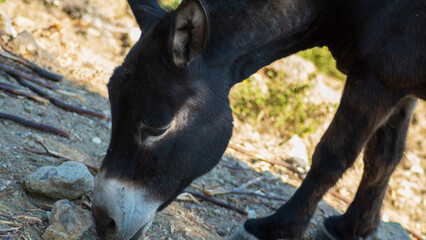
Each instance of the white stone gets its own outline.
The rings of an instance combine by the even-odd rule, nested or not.
[[[91,141],[96,144],[101,144],[102,142],[102,140],[98,137],[94,137]]]
[[[308,166],[309,166],[309,160],[307,150],[305,145],[301,138],[296,134],[289,140],[288,144],[290,148],[290,149],[288,153],[290,160],[294,161],[296,164],[304,168]]]
[[[136,42],[138,41],[140,37],[142,32],[141,32],[140,28],[136,27],[134,28],[132,28],[129,32],[129,36],[132,41]]]

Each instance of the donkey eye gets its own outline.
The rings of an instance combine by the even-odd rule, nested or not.
[[[144,136],[159,136],[163,134],[170,128],[170,124],[162,127],[155,127],[149,126],[141,122],[139,124],[139,130],[141,135]]]
[[[168,128],[149,128],[145,129],[146,133],[151,136],[159,136],[163,134],[167,131]]]

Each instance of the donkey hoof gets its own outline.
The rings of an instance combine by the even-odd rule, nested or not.
[[[324,221],[316,232],[314,238],[316,240],[361,240],[364,238],[358,237],[352,237],[346,238],[348,237],[343,237],[343,238],[337,235],[337,233],[330,231],[326,228],[325,223]],[[334,220],[339,219],[340,216],[334,216],[327,219],[330,222]]]
[[[230,240],[257,240],[257,238],[251,234],[246,231],[244,227],[245,226],[241,226],[229,239]]]
[[[339,238],[337,238],[332,235],[326,228],[324,224],[325,223],[321,224],[320,228],[316,231],[314,239],[317,240],[342,240]]]

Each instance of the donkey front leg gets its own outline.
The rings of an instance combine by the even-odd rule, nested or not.
[[[339,108],[330,126],[317,146],[313,156],[311,169],[300,187],[288,202],[282,206],[273,214],[264,218],[246,220],[244,230],[260,239],[265,240],[283,238],[296,239],[301,237],[316,209],[318,203],[322,197],[337,181],[342,175],[353,163],[359,153],[371,135],[388,115],[393,105],[398,101],[397,97],[392,97],[375,78],[373,74],[366,74],[362,77],[352,76],[348,77]]]
[[[365,237],[375,231],[380,222],[380,210],[382,205],[382,201],[385,194],[389,178],[403,156],[406,136],[410,120],[417,100],[413,98],[407,97],[400,101],[393,111],[390,117],[374,134],[367,143],[364,153],[364,174],[354,200],[344,215],[331,217],[325,220],[325,225],[326,229],[321,230],[327,231],[326,235],[331,235],[335,239],[358,239],[358,237]],[[319,235],[324,235],[322,231]]]

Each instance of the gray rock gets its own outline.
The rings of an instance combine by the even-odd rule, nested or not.
[[[312,73],[316,72],[316,68],[314,64],[310,61],[306,59],[296,55],[292,55],[285,58],[276,61],[272,63],[268,66],[266,66],[266,69],[270,69],[277,73],[279,72],[283,72],[287,73],[287,75],[293,78],[298,81],[301,80],[307,80]]]
[[[402,240],[411,240],[411,239],[406,230],[402,228],[400,224],[399,223],[391,222],[381,222],[376,232],[364,239],[367,240],[397,240],[395,239]],[[334,240],[335,238],[327,231],[322,223],[321,224],[318,228],[317,232],[313,234],[309,234],[312,236],[316,236],[314,238],[316,240]],[[306,239],[313,239],[309,235]]]
[[[300,167],[305,168],[306,168],[310,165],[307,151],[306,146],[300,137],[296,134],[288,141],[288,144],[290,149],[288,153],[289,157],[287,160],[295,164]]]
[[[60,200],[54,204],[49,222],[49,226],[46,230],[42,237],[46,240],[78,240],[82,236],[83,232],[93,225],[93,221],[91,213],[87,211],[67,200]]]
[[[25,188],[30,192],[41,194],[51,198],[58,199],[64,198],[69,199],[75,199],[80,197],[83,195],[93,191],[94,185],[94,178],[84,164],[72,161],[68,161],[57,167],[48,166],[39,168],[28,176],[24,181]]]
[[[99,237],[98,237],[93,233],[89,230],[85,230],[79,240],[99,240]]]
[[[246,231],[242,225],[228,240],[257,240],[257,238],[251,234]]]
[[[12,21],[10,17],[6,15],[6,13],[1,10],[0,11],[0,28],[4,30],[6,34],[12,37],[16,37],[17,33],[15,29],[14,29],[12,25]]]
[[[56,60],[51,54],[40,46],[36,41],[30,32],[26,31],[21,31],[18,35],[8,42],[7,46],[12,49],[15,54],[26,55],[31,55],[32,60],[38,62],[44,62],[44,66],[47,63],[53,64]],[[53,68],[49,70],[54,70]]]
[[[411,240],[411,239],[408,233],[399,223],[393,222],[381,222],[375,234],[367,239],[368,240],[392,240],[396,239],[401,240]]]

